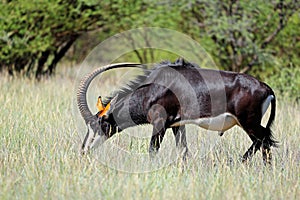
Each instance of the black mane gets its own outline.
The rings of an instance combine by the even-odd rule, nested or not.
[[[104,105],[107,105],[114,97],[118,95],[118,100],[126,96],[138,88],[148,77],[153,71],[159,68],[166,67],[187,67],[198,68],[199,66],[195,64],[187,62],[187,61],[182,58],[178,58],[175,62],[173,62],[166,60],[154,65],[155,66],[151,69],[143,69],[143,73],[142,75],[138,75],[135,79],[129,82],[129,83],[122,87],[104,100]]]

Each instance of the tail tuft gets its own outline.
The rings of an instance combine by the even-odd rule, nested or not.
[[[264,139],[264,143],[268,144],[268,146],[273,147],[279,147],[278,141],[274,139],[273,134],[270,128],[269,127],[265,128],[267,129],[268,134],[266,138]]]

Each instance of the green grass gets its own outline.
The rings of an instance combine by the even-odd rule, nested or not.
[[[99,150],[87,156],[81,157],[79,153],[80,144],[85,134],[85,129],[81,118],[73,115],[79,112],[74,109],[75,81],[72,75],[64,76],[59,74],[55,78],[44,80],[39,83],[24,79],[11,79],[5,75],[0,75],[0,109],[0,199],[137,199],[297,199],[300,195],[300,139],[299,135],[300,125],[300,105],[278,100],[276,121],[273,127],[274,135],[280,142],[280,147],[273,150],[273,165],[268,168],[263,166],[260,152],[257,153],[249,165],[243,165],[238,161],[241,156],[251,144],[246,134],[239,128],[234,128],[220,137],[215,133],[211,132],[207,133],[202,129],[192,126],[188,127],[188,141],[191,154],[184,172],[180,161],[174,162],[160,169],[146,173],[133,173],[123,172],[102,164],[99,158]],[[113,137],[107,144],[116,144],[125,150],[146,155],[151,130],[150,126],[132,128]],[[127,159],[113,152],[107,156],[112,163],[121,164],[129,171],[130,167],[142,169],[149,169],[148,163],[138,162],[132,157]],[[167,132],[158,159],[163,160],[166,155],[175,150],[174,139],[171,132]],[[134,139],[132,135],[143,135],[143,138]],[[103,87],[109,87],[111,83],[107,80]],[[94,104],[98,95],[90,91],[91,95],[95,97]]]

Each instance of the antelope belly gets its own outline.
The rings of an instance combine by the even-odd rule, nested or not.
[[[225,131],[229,129],[235,125],[239,123],[236,117],[233,115],[229,113],[224,113],[214,117],[201,118],[190,120],[184,120],[173,124],[172,126],[179,126],[187,124],[194,124],[206,129],[214,131]]]

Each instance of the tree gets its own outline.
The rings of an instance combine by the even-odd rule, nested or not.
[[[135,1],[109,0],[21,0],[8,1],[2,1],[0,8],[0,70],[7,69],[11,74],[18,73],[23,73],[29,76],[33,75],[38,78],[43,75],[51,75],[55,70],[56,65],[64,56],[71,46],[75,46],[77,57],[82,57],[83,52],[87,52],[85,48],[90,47],[113,35],[133,28],[144,27],[160,27],[174,29],[189,35],[199,42],[214,58],[219,67],[227,70],[247,72],[257,71],[259,73],[266,70],[262,67],[277,57],[283,58],[285,66],[299,66],[299,59],[297,47],[299,44],[299,32],[300,22],[298,13],[300,4],[297,0],[248,1],[240,0],[206,0],[154,1],[143,0]],[[149,48],[133,51],[140,62],[153,62],[156,51]],[[147,33],[142,31],[140,43],[131,42],[131,47],[150,46]],[[91,33],[82,38],[74,45],[75,41],[87,32]],[[94,42],[88,45],[87,40]],[[127,40],[132,40],[129,35]]]
[[[97,1],[87,0],[51,0],[47,1],[43,0],[17,0],[2,2],[0,9],[1,18],[0,23],[0,70],[7,69],[11,75],[15,73],[24,73],[29,76],[34,75],[37,79],[44,75],[51,75],[54,71],[57,64],[64,56],[67,51],[70,47],[82,33],[101,27],[103,24],[101,12],[101,8]]]
[[[287,25],[290,19],[299,9],[300,4],[297,0],[283,1],[284,0],[274,1],[265,1],[261,0],[253,1],[225,0],[196,0],[192,1],[183,1],[184,9],[182,13],[183,21],[183,29],[188,30],[192,30],[190,34],[200,38],[200,42],[208,40],[210,44],[213,44],[213,48],[209,47],[210,51],[221,66],[228,70],[234,71],[247,72],[254,66],[260,65],[271,60],[272,55],[267,48]]]
[[[132,1],[114,0],[100,2],[105,8],[105,14],[103,17],[105,24],[100,31],[85,34],[74,46],[75,51],[73,55],[80,57],[77,49],[83,49],[84,53],[90,51],[95,45],[116,34],[133,29],[136,29],[133,34],[125,34],[125,43],[129,45],[130,49],[135,49],[127,57],[143,63],[153,62],[157,61],[158,55],[161,55],[162,51],[152,48],[151,47],[151,42],[149,38],[151,37],[147,31],[137,29],[137,28],[156,27],[175,29],[178,27],[178,16],[180,16],[180,12],[175,3],[175,6],[169,2],[155,0],[151,1],[145,0]],[[167,55],[170,55],[170,53],[163,52]],[[94,41],[88,44],[87,41]],[[140,48],[142,47],[148,47],[150,48]],[[81,44],[85,42],[85,45]],[[165,57],[166,60],[169,57]]]

